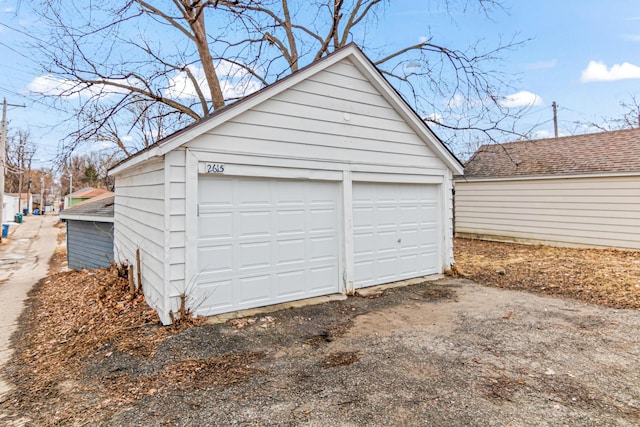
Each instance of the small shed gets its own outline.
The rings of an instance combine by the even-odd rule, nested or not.
[[[140,248],[142,284],[147,300],[156,309],[164,323],[170,323],[170,312],[178,310],[181,294],[197,314],[212,315],[331,294],[348,293],[362,287],[442,273],[452,262],[452,174],[462,172],[462,166],[356,46],[352,44],[164,139],[115,166],[109,173],[115,177],[115,251],[117,259],[135,265],[135,251]]]
[[[557,138],[515,142],[498,145],[481,146],[466,164],[464,176],[455,178],[455,230],[457,236],[496,240],[539,243],[567,246],[608,247],[640,249],[640,128]]]
[[[103,268],[109,266],[114,260],[114,234],[113,230],[114,218],[114,193],[107,192],[60,212],[60,218],[67,224],[67,255],[69,268],[77,270]]]

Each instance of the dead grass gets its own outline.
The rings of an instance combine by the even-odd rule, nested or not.
[[[54,274],[40,282],[33,293],[31,303],[20,322],[26,322],[30,326],[23,329],[24,336],[15,337],[16,357],[10,376],[16,387],[16,393],[11,394],[6,404],[15,411],[20,412],[22,408],[29,408],[29,412],[40,412],[53,415],[52,423],[65,421],[57,418],[50,412],[53,407],[56,414],[78,414],[78,408],[73,409],[74,404],[62,390],[70,389],[73,393],[83,382],[82,375],[87,362],[105,348],[130,354],[152,356],[158,344],[180,330],[160,327],[157,313],[149,307],[140,291],[130,294],[128,280],[115,265],[106,269],[90,271],[72,271]],[[138,390],[132,389],[130,393],[123,393],[119,387],[103,389],[109,400],[131,400]],[[56,251],[49,270],[54,271],[65,258],[65,250]],[[167,370],[165,379],[171,376],[171,370]]]
[[[527,245],[464,239],[455,239],[454,251],[456,263],[455,268],[456,273],[484,285],[502,288],[525,290],[538,293],[573,298],[586,302],[617,308],[640,308],[640,251],[626,251],[611,249],[584,249],[564,248],[536,245]]]

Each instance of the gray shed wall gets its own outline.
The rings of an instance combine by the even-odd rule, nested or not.
[[[90,269],[103,268],[108,266],[114,261],[114,248],[113,223],[88,221],[67,220],[67,250],[68,264],[69,268],[78,270],[83,269]]]

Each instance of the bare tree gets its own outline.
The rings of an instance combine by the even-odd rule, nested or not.
[[[18,130],[15,133],[10,135],[7,140],[7,168],[5,182],[5,187],[7,191],[15,193],[25,192],[29,184],[33,182],[31,174],[32,172],[31,168],[33,159],[37,149],[28,131]]]
[[[585,129],[593,131],[610,131],[627,129],[640,128],[640,99],[635,95],[630,95],[629,99],[620,102],[623,112],[619,117],[605,117],[600,120],[582,121],[573,122],[573,129],[569,132],[572,134],[580,133],[585,131]]]
[[[380,69],[426,119],[447,133],[463,130],[480,133],[490,140],[502,132],[514,132],[513,124],[519,113],[501,104],[508,79],[495,66],[504,52],[520,44],[512,40],[487,49],[478,41],[472,41],[470,47],[459,49],[439,44],[433,36],[392,51],[370,43],[366,36],[375,28],[384,27],[383,14],[394,7],[390,0],[165,0],[156,1],[129,0],[123,4],[107,0],[103,2],[70,2],[59,0],[42,0],[36,11],[51,31],[34,46],[43,53],[46,76],[40,81],[42,93],[52,96],[66,105],[70,99],[78,99],[80,121],[76,132],[70,133],[67,151],[83,141],[108,140],[126,154],[149,144],[141,135],[152,135],[154,139],[191,121],[206,117],[229,102],[267,85],[354,41],[362,47]],[[487,14],[500,8],[500,0],[439,0],[436,5],[446,7],[474,7]],[[124,144],[122,131],[136,128],[138,136],[132,147]],[[150,128],[164,130],[153,135],[144,131],[144,126],[157,121]],[[136,110],[146,119],[135,118]]]

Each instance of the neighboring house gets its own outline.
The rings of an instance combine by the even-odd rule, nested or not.
[[[113,234],[114,212],[114,196],[113,192],[107,192],[60,212],[60,217],[67,225],[67,255],[69,268],[78,270],[83,269],[91,269],[107,267],[113,262],[114,254]]]
[[[77,204],[98,196],[109,193],[112,193],[108,190],[100,188],[86,187],[65,196],[64,201],[64,210]]]
[[[464,176],[455,179],[455,228],[457,236],[486,239],[544,243],[557,245],[610,247],[640,249],[640,128],[550,139],[482,146],[466,164]]]
[[[9,222],[13,222],[15,219],[15,215],[19,212],[18,199],[19,199],[17,194],[4,193],[3,198],[3,215],[2,223]]]
[[[197,314],[210,315],[331,294],[352,292],[357,288],[441,273],[452,264],[452,175],[462,173],[462,166],[355,45],[350,45],[170,136],[115,166],[109,173],[115,177],[115,259],[135,265],[135,251],[140,248],[142,283],[148,301],[158,311],[163,323],[170,323],[169,312],[177,310],[183,293]]]

